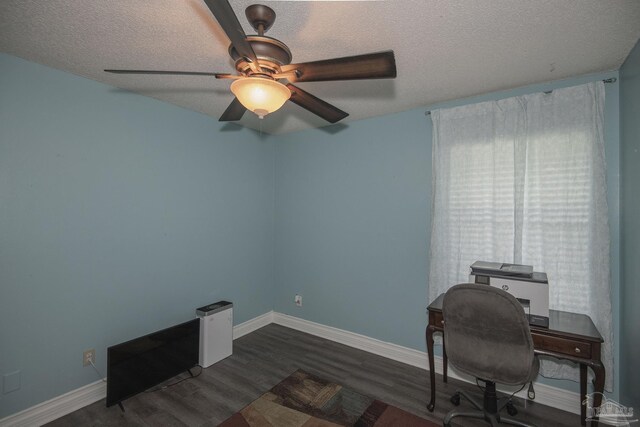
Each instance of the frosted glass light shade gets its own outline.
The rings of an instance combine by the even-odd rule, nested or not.
[[[231,90],[243,106],[256,114],[262,119],[264,116],[277,110],[290,98],[291,94],[290,90],[284,85],[273,80],[252,77],[235,80],[231,85]]]

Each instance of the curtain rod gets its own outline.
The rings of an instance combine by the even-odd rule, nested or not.
[[[617,80],[617,78],[613,77],[614,78],[603,79],[602,82],[605,83],[615,83]],[[545,94],[549,94],[552,93],[552,90],[548,91],[544,91]],[[426,111],[425,114],[427,116],[431,114],[431,111]]]

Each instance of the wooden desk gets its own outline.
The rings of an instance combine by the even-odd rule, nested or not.
[[[549,323],[549,328],[531,326],[531,333],[536,354],[577,362],[580,366],[581,424],[586,425],[586,406],[585,402],[587,390],[586,384],[587,378],[587,367],[591,368],[595,374],[594,383],[595,391],[602,393],[604,388],[605,370],[601,360],[601,345],[603,339],[589,316],[561,311],[550,310]],[[444,323],[442,309],[443,293],[427,307],[429,320],[426,330],[427,349],[430,367],[431,397],[427,407],[429,411],[433,411],[435,407],[434,341],[433,336],[434,332],[444,332]],[[443,381],[447,383],[447,360],[443,337]],[[602,395],[595,393],[593,407],[600,407]]]

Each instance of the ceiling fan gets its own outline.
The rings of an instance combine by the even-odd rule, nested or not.
[[[180,71],[106,69],[105,72],[123,74],[152,74],[212,76],[218,79],[233,79],[231,90],[236,97],[218,120],[223,121],[236,121],[241,119],[247,109],[253,112],[261,118],[278,109],[288,100],[306,109],[331,123],[335,123],[349,115],[347,113],[292,84],[302,82],[389,78],[396,78],[394,51],[388,51],[295,64],[291,64],[292,54],[288,47],[279,40],[263,35],[274,23],[276,16],[275,12],[267,6],[256,4],[246,8],[245,14],[252,27],[257,31],[257,35],[246,35],[228,0],[203,0],[206,4],[230,40],[229,53],[234,62],[238,74]]]

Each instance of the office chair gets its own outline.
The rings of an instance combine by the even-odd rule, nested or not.
[[[455,409],[447,414],[443,423],[445,427],[449,427],[452,419],[459,416],[483,419],[490,422],[492,426],[502,423],[526,427],[531,425],[515,419],[501,416],[500,411],[506,406],[510,415],[515,415],[516,411],[509,398],[502,402],[498,402],[496,391],[496,383],[508,385],[523,385],[533,380],[538,373],[539,365],[538,359],[534,355],[534,349],[528,322],[522,307],[516,298],[501,289],[479,284],[459,284],[449,289],[443,300],[444,332],[444,341],[448,361],[459,371],[475,377],[485,382],[483,405],[463,391],[457,391],[451,400],[457,406],[462,395],[479,411],[466,411]]]

